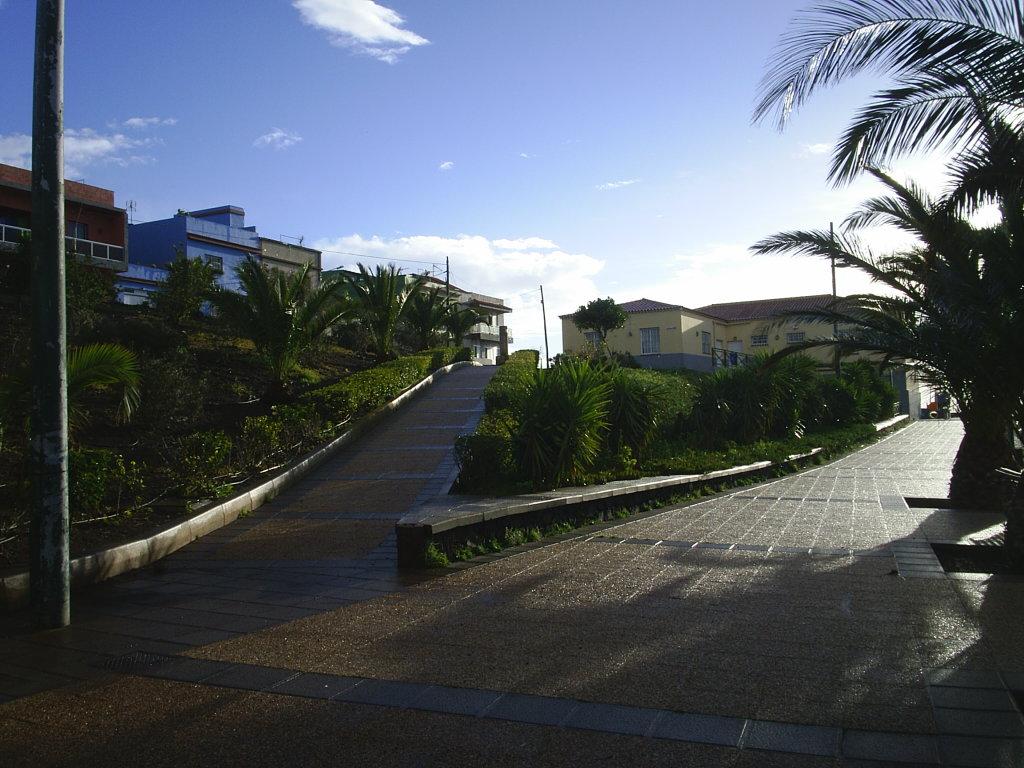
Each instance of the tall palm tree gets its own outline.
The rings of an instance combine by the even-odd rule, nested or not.
[[[867,70],[891,74],[896,87],[877,91],[868,105],[860,110],[834,150],[829,178],[844,183],[866,167],[878,167],[905,152],[950,144],[968,148],[978,142],[992,117],[1000,116],[1020,126],[1024,107],[1024,4],[1019,0],[827,0],[802,11],[782,38],[761,86],[761,96],[754,110],[755,122],[774,114],[779,128],[816,91]]]
[[[412,276],[403,274],[394,263],[386,266],[378,265],[372,270],[359,263],[359,273],[344,278],[344,283],[354,301],[356,314],[370,336],[372,350],[379,362],[395,358],[395,333],[411,305],[411,299],[421,290],[426,278],[421,275]]]
[[[852,328],[835,339],[810,340],[793,348],[832,346],[845,353],[857,351],[876,353],[888,362],[895,359],[908,362],[928,384],[949,392],[961,415],[966,432],[953,466],[949,495],[957,503],[999,508],[1006,493],[995,469],[1016,464],[1007,428],[1021,411],[1024,394],[1024,368],[1019,363],[1024,350],[1024,266],[1014,247],[1021,241],[1005,222],[990,228],[976,228],[959,215],[953,195],[935,201],[914,186],[904,186],[880,171],[871,171],[893,194],[871,200],[845,222],[850,230],[882,222],[916,235],[920,246],[906,252],[879,258],[854,237],[820,231],[779,233],[752,246],[756,253],[790,252],[833,259],[838,263],[858,268],[894,294],[848,296],[827,309],[802,315]]]
[[[443,334],[447,318],[451,310],[450,298],[439,288],[418,290],[410,299],[405,314],[405,324],[411,336],[415,351],[428,349],[439,344]]]
[[[470,333],[473,326],[481,322],[482,316],[472,309],[467,307],[461,308],[453,304],[449,307],[449,312],[444,322],[444,326],[448,334],[450,342],[453,346],[460,346],[464,337]]]
[[[243,294],[219,288],[210,293],[210,300],[219,313],[240,332],[252,340],[258,352],[270,369],[272,381],[264,398],[274,400],[284,396],[288,378],[299,365],[300,356],[333,327],[352,313],[338,283],[322,283],[315,288],[311,286],[310,264],[293,273],[269,270],[254,260],[248,260],[235,268]]]

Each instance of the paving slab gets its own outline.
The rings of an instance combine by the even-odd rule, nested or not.
[[[419,462],[437,453],[436,428],[453,437],[480,412],[436,386],[423,413],[407,412],[382,424],[362,471],[411,476],[403,480],[353,479],[340,464],[319,471],[317,480],[205,542],[194,543],[160,567],[92,589],[76,602],[76,627],[50,634],[11,629],[0,637],[0,763],[22,764],[31,739],[63,727],[71,739],[43,748],[40,763],[98,765],[103,738],[155,766],[215,753],[227,764],[271,765],[317,758],[321,746],[352,761],[377,746],[369,765],[438,765],[455,743],[463,765],[477,753],[494,765],[588,765],[609,760],[632,765],[836,766],[871,761],[906,764],[1019,765],[1024,724],[1009,692],[1024,679],[1022,584],[997,580],[957,581],[930,566],[928,542],[975,536],[980,520],[956,511],[908,506],[905,497],[942,498],[960,433],[957,422],[920,423],[839,461],[762,485],[669,508],[603,530],[598,539],[581,531],[550,544],[490,558],[444,575],[406,575],[396,569],[393,535],[372,540],[394,522],[380,519],[382,507],[415,504],[428,492],[412,478],[423,466],[395,464],[405,455]],[[352,503],[329,519],[311,516],[332,498]],[[229,738],[244,719],[248,743]],[[24,648],[35,648],[42,660],[25,661]],[[372,470],[370,456],[389,465]]]

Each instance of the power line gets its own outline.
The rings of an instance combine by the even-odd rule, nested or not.
[[[441,264],[438,262],[410,259],[399,259],[392,257],[375,256],[366,254],[328,250],[321,250],[322,253],[327,253],[337,255],[350,256],[360,258],[381,260],[385,261],[426,264],[436,267]]]

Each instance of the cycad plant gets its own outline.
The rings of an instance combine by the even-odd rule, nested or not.
[[[351,307],[337,283],[322,283],[315,288],[311,286],[310,265],[306,265],[295,273],[286,273],[269,269],[250,259],[235,269],[242,293],[216,288],[209,297],[217,312],[241,333],[252,340],[258,353],[269,368],[272,379],[264,398],[272,402],[282,399],[286,391],[288,378],[299,366],[301,356],[333,327],[351,315]]]

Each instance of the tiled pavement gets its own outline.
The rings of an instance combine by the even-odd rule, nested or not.
[[[426,434],[406,439],[440,416],[408,411],[349,462],[333,464],[272,506],[170,558],[158,572],[118,580],[81,598],[74,628],[60,632],[9,636],[0,647],[0,671],[16,679],[7,694],[25,696],[0,707],[0,764],[99,764],[114,749],[129,749],[145,764],[293,764],[338,758],[369,765],[773,765],[822,766],[874,764],[1024,766],[1024,722],[1012,692],[1024,689],[1023,583],[1008,579],[950,579],[929,561],[927,541],[984,537],[999,520],[992,514],[907,507],[905,497],[943,497],[960,430],[956,422],[920,423],[846,459],[781,480],[658,512],[414,584],[393,568],[393,544],[384,531],[407,506],[438,491],[411,488],[412,481],[442,482],[438,466],[430,474]],[[352,526],[351,533],[323,528],[326,523]],[[454,408],[471,420],[474,408]],[[375,484],[360,493],[355,481]]]

